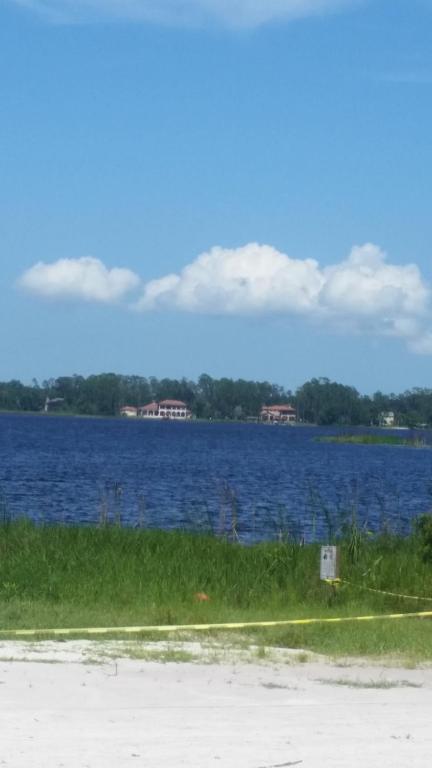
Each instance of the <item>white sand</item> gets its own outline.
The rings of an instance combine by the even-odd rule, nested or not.
[[[340,766],[344,768],[430,768],[432,761],[432,668],[410,670],[395,666],[338,665],[319,660],[303,663],[284,654],[259,664],[229,657],[220,663],[168,663],[108,657],[124,653],[125,644],[70,643],[0,643],[0,765],[14,768],[121,768],[128,766],[208,768],[265,768],[294,765],[311,768]],[[88,663],[104,649],[102,663]],[[355,687],[340,684],[351,680]]]

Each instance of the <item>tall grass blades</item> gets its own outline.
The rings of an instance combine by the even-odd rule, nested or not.
[[[95,527],[38,526],[25,520],[0,523],[0,627],[107,626],[233,622],[325,616],[341,616],[421,610],[424,605],[361,590],[362,586],[422,596],[432,596],[432,563],[424,555],[424,537],[417,532],[406,538],[390,535],[373,538],[356,528],[355,519],[341,542],[341,575],[351,584],[341,586],[333,596],[319,578],[319,545],[304,545],[292,539],[241,546],[232,535],[235,525],[222,537],[175,531],[169,532],[118,527],[114,516],[114,524]],[[403,628],[363,623],[347,626],[278,630],[252,633],[255,639],[264,638],[266,643],[282,643],[335,653],[357,653],[409,652],[431,659],[430,623],[405,620]],[[199,592],[210,598],[204,602],[196,601]]]

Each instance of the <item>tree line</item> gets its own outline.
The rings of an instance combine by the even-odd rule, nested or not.
[[[85,377],[76,375],[50,379],[41,383],[35,380],[28,386],[16,380],[0,383],[0,410],[36,412],[43,411],[47,399],[61,401],[55,406],[59,412],[87,415],[116,416],[123,405],[139,406],[151,402],[170,398],[185,401],[196,417],[208,419],[245,419],[258,416],[263,405],[289,403],[296,407],[299,421],[324,425],[368,425],[379,424],[383,413],[394,412],[395,423],[401,426],[432,426],[432,389],[416,388],[397,395],[377,392],[371,396],[361,395],[354,387],[331,381],[326,378],[314,378],[306,382],[294,392],[281,386],[267,382],[248,381],[241,379],[215,378],[203,373],[196,382],[185,378],[178,379],[118,375],[111,372]]]

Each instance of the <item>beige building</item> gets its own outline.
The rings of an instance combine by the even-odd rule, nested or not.
[[[261,422],[272,423],[281,423],[283,424],[296,423],[297,417],[296,409],[290,405],[283,404],[279,405],[263,406],[260,415]]]

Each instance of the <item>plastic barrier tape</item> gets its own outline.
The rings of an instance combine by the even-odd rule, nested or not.
[[[344,579],[337,579],[333,580],[329,579],[324,580],[330,584],[336,586],[340,584],[346,584],[354,588],[364,590],[375,593],[405,599],[409,599],[419,601],[423,601],[432,602],[432,597],[422,596],[423,597],[418,596],[396,593],[390,591],[382,590],[375,588],[368,587],[363,585],[355,584],[351,582]]]
[[[21,637],[42,636],[92,635],[97,636],[113,634],[166,633],[189,631],[201,631],[258,628],[343,623],[358,621],[394,620],[408,618],[432,618],[432,611],[422,612],[344,617],[297,619],[249,622],[240,622],[212,624],[165,625],[147,626],[80,628],[26,629],[0,629],[0,637],[17,638]]]

